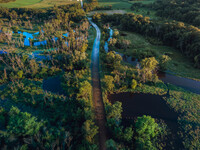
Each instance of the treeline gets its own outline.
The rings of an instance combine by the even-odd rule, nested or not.
[[[94,14],[92,19],[100,24],[104,24],[108,22],[112,23],[114,27],[115,25],[120,26],[121,29],[129,31],[133,31],[141,34],[159,38],[160,40],[164,42],[164,44],[175,47],[194,62],[194,66],[200,68],[200,48],[199,50],[200,44],[200,33],[199,29],[193,26],[184,24],[185,23],[173,21],[174,22],[165,22],[159,21],[161,22],[150,20],[150,18],[148,17],[144,17],[141,15],[136,15],[132,13],[127,13],[129,14],[116,14],[112,15],[102,14]]]
[[[110,6],[98,6],[97,5],[96,10],[112,10],[112,5],[108,5]]]
[[[0,3],[4,3],[13,2],[17,0],[0,0]]]
[[[82,9],[80,4],[70,4],[72,5],[67,5],[56,7],[44,9],[23,8],[5,8],[1,7],[0,12],[1,19],[2,18],[6,18],[10,20],[21,20],[28,21],[26,20],[34,21],[40,24],[48,20],[58,18],[66,18],[71,20],[72,21],[81,21],[78,19],[82,18],[81,19],[85,16],[85,12]]]
[[[98,0],[86,0],[86,3],[85,1],[83,7],[86,12],[88,12],[94,10],[98,4]]]
[[[199,10],[200,6],[200,1],[198,0],[191,0],[187,1],[177,0],[159,0],[152,4],[152,6],[157,12],[155,13],[159,16],[163,17],[170,18],[188,23],[198,27],[200,26],[200,14]]]

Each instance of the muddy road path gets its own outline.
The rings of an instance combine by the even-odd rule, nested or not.
[[[99,27],[89,19],[90,22],[93,27],[95,28],[96,32],[96,38],[94,42],[92,53],[92,62],[91,66],[92,72],[92,78],[93,92],[92,90],[93,96],[93,103],[94,105],[96,118],[97,124],[99,128],[99,144],[100,150],[106,150],[105,141],[106,143],[106,129],[105,125],[106,123],[105,110],[103,101],[102,97],[100,80],[99,69],[99,53],[100,43],[101,33]]]

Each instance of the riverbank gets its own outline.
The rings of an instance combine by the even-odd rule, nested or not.
[[[101,66],[103,70],[101,74],[103,79],[106,75],[111,76],[110,79],[114,79],[108,84],[114,88],[109,92],[104,86],[103,96],[106,106],[109,102],[120,101],[122,104],[123,111],[122,114],[122,125],[124,120],[124,119],[133,120],[131,123],[134,123],[135,117],[145,115],[150,115],[155,118],[162,118],[167,125],[172,129],[177,139],[175,140],[172,138],[169,140],[176,141],[173,149],[183,148],[183,144],[185,148],[189,147],[193,139],[192,137],[196,138],[195,132],[198,132],[198,121],[199,116],[196,110],[199,110],[199,105],[200,95],[188,91],[195,92],[193,88],[194,82],[199,82],[190,79],[182,78],[168,74],[162,74],[158,76],[163,80],[163,82],[153,83],[140,83],[137,78],[136,74],[137,70],[133,64],[131,65],[128,63],[138,63],[129,56],[122,57],[122,60],[129,62],[121,62],[114,70],[110,71],[109,65],[104,64],[110,62],[105,59],[112,58],[107,56],[108,55],[105,41],[102,40],[101,51]],[[169,113],[168,110],[173,112],[177,115],[170,115],[172,116],[176,116],[175,121],[175,126],[173,130],[173,125],[169,123],[170,118],[164,117]],[[131,79],[135,79],[137,84],[135,89],[131,89]],[[111,32],[107,29],[107,36],[102,37],[107,41],[109,36]],[[188,84],[189,89],[183,88],[181,84]],[[101,80],[102,83],[105,87],[105,80]],[[130,95],[137,95],[133,98],[131,98]],[[196,92],[198,92],[198,83],[196,87],[197,87]],[[110,54],[108,54],[114,57],[114,53]],[[110,93],[113,97],[109,97]],[[192,125],[192,128],[187,128]],[[118,77],[121,80],[117,80]],[[189,80],[190,83],[186,82]],[[153,110],[156,112],[151,112]]]

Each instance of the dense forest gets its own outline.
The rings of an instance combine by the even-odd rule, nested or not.
[[[0,33],[1,40],[0,41],[3,51],[0,56],[1,76],[1,110],[0,114],[1,128],[0,142],[1,148],[10,149],[20,148],[21,149],[97,149],[97,145],[95,141],[95,137],[98,132],[98,128],[94,122],[94,116],[91,95],[91,84],[89,79],[90,75],[88,54],[89,50],[87,38],[88,36],[89,23],[85,17],[85,13],[81,8],[80,4],[63,6],[46,9],[13,9],[1,8],[0,11],[1,16]],[[43,90],[43,79],[55,76],[59,76],[60,80],[58,81],[64,92],[59,94]],[[27,37],[19,33],[31,33],[32,30],[40,32],[33,34],[35,39],[29,39],[29,45],[25,45],[24,39]],[[32,53],[34,49],[40,50],[40,55],[36,55],[33,60],[28,53]],[[45,43],[37,46],[32,43],[46,41]],[[67,37],[62,35],[67,33]]]
[[[159,16],[173,19],[185,22],[186,23],[191,24],[198,27],[200,26],[200,1],[198,0],[190,0],[186,1],[178,0],[158,0],[160,1],[156,1],[152,6],[157,12],[155,13]]]

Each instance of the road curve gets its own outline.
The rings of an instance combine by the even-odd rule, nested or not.
[[[106,126],[105,128],[106,121],[104,105],[102,97],[100,80],[99,69],[99,53],[100,43],[101,33],[99,28],[96,24],[92,22],[90,18],[88,18],[89,21],[95,29],[96,31],[96,38],[94,42],[92,53],[92,62],[91,66],[92,72],[92,76],[93,92],[92,90],[93,96],[93,101],[95,112],[97,124],[99,128],[99,146],[100,150],[106,150],[105,141],[106,143]]]

